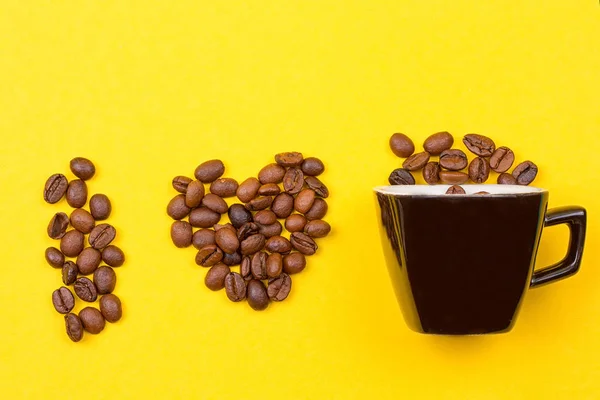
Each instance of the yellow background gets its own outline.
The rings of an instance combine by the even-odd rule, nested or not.
[[[1,0],[0,7],[0,150],[2,273],[0,280],[0,388],[4,399],[78,397],[93,399],[128,398],[396,399],[401,398],[484,399],[592,399],[600,397],[600,279],[598,157],[600,142],[600,7],[597,0],[425,1],[43,1]],[[551,190],[550,206],[581,204],[589,210],[588,242],[580,274],[570,279],[529,292],[515,329],[509,334],[484,337],[429,337],[410,332],[402,320],[382,259],[371,188],[386,183],[389,172],[400,164],[387,147],[388,136],[397,130],[411,135],[419,146],[428,134],[447,129],[458,137],[471,131],[485,134],[514,149],[519,160],[533,159],[541,169],[535,184]],[[329,220],[334,230],[303,273],[295,277],[291,297],[259,314],[244,304],[230,304],[223,292],[212,293],[203,286],[204,270],[194,264],[194,249],[178,250],[171,244],[165,206],[174,193],[169,183],[174,175],[191,174],[200,161],[219,157],[226,161],[227,175],[241,180],[255,173],[278,152],[294,150],[322,158],[328,164],[323,179],[331,189]],[[90,193],[107,193],[113,201],[112,223],[119,229],[116,243],[126,251],[127,264],[118,270],[117,293],[124,302],[124,318],[97,336],[87,335],[81,343],[70,343],[64,332],[63,318],[53,310],[49,294],[61,284],[60,273],[44,263],[43,250],[54,243],[44,233],[52,213],[69,209],[65,202],[52,206],[42,202],[42,187],[49,174],[68,171],[68,161],[75,156],[87,156],[97,164],[97,176],[89,183]],[[566,228],[545,230],[537,266],[556,262],[566,250]]]

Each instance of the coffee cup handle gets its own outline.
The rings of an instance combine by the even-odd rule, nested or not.
[[[586,211],[583,207],[575,206],[570,206],[566,207],[556,208],[547,211],[544,224],[545,227],[566,223],[569,227],[570,233],[570,240],[566,256],[558,263],[534,272],[531,279],[530,287],[536,287],[562,279],[575,274],[579,269],[583,253],[586,231]]]

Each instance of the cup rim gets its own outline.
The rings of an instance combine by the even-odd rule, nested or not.
[[[430,197],[449,196],[461,198],[464,197],[490,198],[539,195],[549,191],[546,189],[530,186],[516,185],[490,184],[466,184],[460,185],[465,190],[466,194],[454,195],[449,195],[445,193],[451,185],[442,184],[438,185],[417,184],[415,185],[397,185],[377,186],[373,188],[374,192],[382,194],[403,197]],[[485,195],[475,194],[481,191],[485,191],[490,193]]]

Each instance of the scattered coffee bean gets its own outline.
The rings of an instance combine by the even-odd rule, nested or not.
[[[188,177],[182,176],[176,176],[172,181],[172,185],[175,190],[180,193],[186,194],[188,185],[192,182],[192,179]]]
[[[265,287],[262,281],[254,279],[248,282],[247,293],[247,299],[248,303],[253,310],[259,311],[263,310],[267,308],[269,304],[269,298]]]
[[[308,212],[312,206],[315,200],[315,192],[311,189],[304,189],[299,193],[295,199],[294,203],[294,207],[296,211],[303,214]]]
[[[516,166],[512,174],[515,178],[519,185],[528,185],[534,181],[536,177],[538,170],[537,165],[530,161],[525,161]]]
[[[294,208],[294,197],[288,193],[281,193],[275,197],[271,205],[271,210],[275,213],[278,218],[286,218],[293,212]]]
[[[445,184],[456,185],[460,185],[466,183],[470,177],[466,173],[455,171],[440,171],[439,175],[440,177],[440,181]]]
[[[92,247],[88,247],[83,250],[77,257],[76,263],[78,268],[79,273],[83,275],[88,275],[93,273],[98,267],[101,261],[102,256],[100,251]]]
[[[511,167],[514,162],[515,157],[513,151],[507,147],[501,146],[495,150],[491,157],[489,161],[490,168],[496,172],[502,173],[507,171]]]
[[[259,188],[258,195],[263,196],[274,196],[280,193],[281,191],[280,186],[274,183],[271,183],[263,185]],[[284,178],[285,180],[285,175]]]
[[[87,211],[83,209],[79,208],[72,211],[70,218],[70,222],[73,227],[80,232],[84,234],[88,234],[92,231],[95,226],[96,222],[93,216]]]
[[[269,278],[276,278],[281,274],[283,266],[283,256],[279,253],[272,253],[267,257],[266,264],[266,273]]]
[[[220,247],[223,252],[231,254],[236,252],[240,246],[240,243],[237,237],[235,229],[221,229],[216,232],[215,237],[216,244]]]
[[[419,152],[421,153],[416,153],[411,156],[404,161],[402,165],[403,168],[409,171],[415,171],[421,169],[429,162],[430,156],[429,152]]]
[[[285,153],[280,153],[275,156],[276,163],[284,167],[295,167],[299,166],[303,163],[304,159],[302,153],[296,152],[283,152]]]
[[[230,268],[226,265],[222,263],[218,263],[210,268],[208,272],[205,277],[205,284],[209,289],[213,291],[217,291],[223,289],[225,284],[225,280],[226,276],[230,273]]]
[[[258,224],[259,232],[259,233],[263,235],[267,238],[271,238],[271,237],[280,235],[283,229],[281,223],[277,221],[273,224],[267,225]]]
[[[265,250],[271,253],[278,253],[285,254],[289,253],[292,249],[291,242],[290,244],[289,240],[281,236],[274,236],[269,238],[266,242],[265,246]]]
[[[216,243],[215,238],[215,231],[208,229],[200,229],[194,233],[192,239],[192,243],[195,248],[199,250],[208,245],[214,244]]]
[[[259,181],[263,184],[272,183],[281,183],[286,172],[285,168],[275,163],[266,166],[259,172],[258,177]]]
[[[328,235],[331,230],[331,226],[326,221],[320,220],[313,220],[308,222],[304,229],[304,233],[308,235],[313,238],[322,238]]]
[[[288,193],[293,195],[298,193],[302,190],[304,183],[305,179],[304,174],[300,168],[289,168],[285,174],[283,180],[283,185],[284,191]]]
[[[114,323],[120,320],[122,316],[122,307],[120,299],[115,295],[113,293],[102,296],[99,302],[100,308],[101,313],[105,320],[111,323]]]
[[[233,253],[224,253],[222,261],[222,263],[228,266],[233,266],[238,265],[242,262],[242,257],[241,252],[237,251]]]
[[[201,207],[199,208],[193,209],[189,216],[189,223],[194,227],[209,228],[213,226],[219,222],[221,218],[221,214],[211,210],[206,207]]]
[[[415,180],[411,173],[407,170],[403,168],[398,168],[393,171],[390,175],[388,180],[391,185],[415,185]]]
[[[244,280],[241,275],[235,272],[231,272],[226,276],[225,281],[225,286],[226,294],[229,299],[234,302],[238,302],[244,300],[246,297],[246,284]]]
[[[237,236],[240,241],[242,241],[248,238],[253,235],[258,234],[260,230],[259,225],[253,222],[247,222],[238,229]]]
[[[79,317],[81,320],[84,330],[92,334],[98,334],[103,330],[105,326],[105,322],[104,318],[102,314],[98,309],[91,307],[84,307],[79,313]]]
[[[114,227],[108,224],[104,223],[98,225],[93,229],[88,238],[88,241],[91,246],[96,249],[102,249],[111,243],[114,239],[116,235],[116,231]]]
[[[402,133],[394,133],[390,138],[389,145],[393,153],[398,157],[402,158],[406,158],[410,156],[414,153],[415,149],[414,143],[409,137]]]
[[[469,173],[469,178],[474,182],[479,184],[483,183],[489,178],[490,168],[486,159],[482,157],[475,157],[471,162],[468,169]]]
[[[124,264],[125,258],[123,251],[118,247],[114,245],[109,245],[102,250],[102,260],[107,264],[112,267],[119,267]]]
[[[78,342],[82,339],[83,335],[83,326],[81,320],[76,314],[70,313],[64,316],[65,321],[66,331],[69,338],[74,342]]]
[[[211,183],[210,188],[211,193],[212,193],[223,198],[231,197],[235,196],[238,188],[238,184],[237,181],[231,178],[220,178]]]
[[[310,176],[305,177],[305,183],[307,184],[308,188],[312,189],[316,194],[317,195],[323,198],[327,198],[329,195],[329,191],[328,189],[318,178]]]
[[[224,199],[214,194],[210,193],[204,196],[201,203],[203,206],[217,213],[222,214],[227,213],[229,207]]]
[[[251,263],[251,268],[252,276],[256,279],[262,280],[267,278],[266,262],[268,257],[267,253],[263,252],[264,251],[259,251],[253,255]]]
[[[204,184],[198,180],[194,180],[188,184],[185,194],[185,205],[189,208],[194,208],[198,207],[203,199],[205,192]]]
[[[478,156],[483,157],[488,157],[492,155],[495,150],[495,143],[489,138],[485,136],[477,134],[468,134],[463,137],[463,142],[468,149],[473,153]]]
[[[189,247],[192,242],[193,233],[192,226],[186,221],[174,221],[171,227],[171,238],[173,242],[176,247],[181,248]]]
[[[422,172],[423,177],[426,183],[433,185],[438,183],[440,179],[439,177],[440,167],[439,162],[428,162],[425,166]]]
[[[43,195],[44,199],[47,203],[54,204],[61,200],[67,191],[68,185],[68,180],[64,175],[60,174],[55,174],[50,176],[46,182]]]
[[[62,238],[65,234],[69,224],[69,217],[64,212],[59,212],[54,215],[50,221],[47,228],[47,233],[50,238],[54,239],[58,239]]]
[[[320,198],[316,198],[312,206],[309,211],[304,214],[308,220],[316,220],[323,219],[327,213],[328,209],[327,203],[324,199]]]
[[[84,246],[84,234],[76,230],[70,230],[61,238],[60,247],[61,251],[65,256],[70,257],[76,257],[83,250]]]
[[[263,249],[266,242],[265,236],[261,234],[257,234],[250,236],[241,242],[241,255],[250,255],[255,253]]]
[[[236,192],[238,199],[244,203],[247,203],[256,197],[261,186],[261,184],[257,179],[252,177],[247,179],[240,184]]]
[[[54,247],[48,247],[45,252],[45,257],[48,264],[55,268],[61,268],[63,265],[65,261],[65,257],[61,251]]]
[[[95,284],[89,279],[85,277],[80,277],[75,281],[74,286],[74,290],[78,297],[82,300],[88,302],[92,302],[96,301],[97,297],[97,290]]]
[[[306,224],[307,224],[307,220],[303,215],[299,214],[293,214],[288,217],[287,218],[285,222],[285,227],[287,231],[291,233],[296,232],[303,231]]]
[[[251,211],[257,211],[266,209],[271,205],[273,201],[273,197],[269,196],[267,197],[258,197],[250,201],[250,202],[246,204],[246,208]]]
[[[86,204],[87,200],[87,186],[84,180],[77,179],[70,182],[67,189],[66,196],[67,203],[74,208],[81,208]]]
[[[174,197],[169,203],[167,207],[167,213],[172,219],[179,220],[185,217],[190,213],[191,209],[185,205],[185,195],[179,194]]]
[[[112,207],[111,203],[109,199],[106,195],[102,194],[94,194],[90,200],[90,212],[96,221],[100,221],[105,220],[109,217],[112,211]]]
[[[293,274],[301,272],[306,267],[306,261],[305,256],[301,253],[294,252],[287,255],[283,257],[283,271],[287,274]]]
[[[319,159],[314,157],[307,157],[303,162],[301,168],[302,172],[306,175],[311,176],[317,176],[323,173],[325,169],[323,162]]]
[[[261,210],[254,215],[254,221],[262,225],[268,225],[273,224],[277,222],[277,217],[272,211],[268,210]]]
[[[450,186],[446,192],[446,194],[466,194],[465,190],[460,186],[458,185],[452,185],[454,186]]]
[[[222,161],[218,160],[211,160],[203,163],[199,165],[196,169],[194,174],[196,178],[200,181],[204,183],[210,183],[221,177],[224,173],[225,167]]]
[[[76,280],[79,272],[77,266],[74,262],[70,261],[66,261],[63,265],[62,270],[62,280],[65,285],[69,285],[73,284]]]
[[[253,278],[252,273],[252,257],[250,256],[245,256],[244,258],[243,256],[240,266],[240,274],[243,278],[246,281],[250,280]]]
[[[502,173],[498,176],[497,181],[498,184],[513,185],[517,185],[517,181],[515,177],[511,174],[507,173]]]
[[[281,273],[277,278],[271,279],[269,281],[267,292],[270,299],[274,301],[281,301],[285,300],[288,296],[291,290],[292,282],[290,276],[286,273]]]
[[[251,212],[246,209],[243,205],[239,204],[234,204],[229,207],[228,216],[233,226],[238,229],[246,223],[253,221],[253,216]]]
[[[95,167],[93,163],[89,160],[85,158],[81,157],[75,157],[70,162],[70,168],[74,175],[83,180],[89,180],[94,176],[95,172]]]
[[[214,245],[208,245],[199,250],[196,256],[195,262],[199,265],[205,267],[209,267],[214,265],[218,263],[222,260],[223,256],[223,252],[218,246]]]
[[[96,287],[98,294],[106,294],[111,293],[114,289],[116,285],[116,275],[114,271],[111,267],[105,266],[100,266],[94,273],[93,277],[93,281]]]
[[[53,305],[57,312],[61,314],[66,314],[70,312],[74,308],[75,302],[73,295],[69,289],[63,286],[52,293],[52,301]]]
[[[437,155],[441,154],[445,150],[450,149],[454,143],[454,139],[452,135],[448,132],[440,132],[430,135],[424,142],[423,146],[425,151],[433,155]]]
[[[439,162],[440,166],[449,170],[456,171],[463,169],[468,165],[468,159],[466,155],[462,150],[456,149],[449,149],[443,151],[440,155],[440,160]]]
[[[295,232],[291,234],[290,241],[294,249],[305,255],[311,255],[315,253],[318,247],[314,240],[309,236],[301,232]]]

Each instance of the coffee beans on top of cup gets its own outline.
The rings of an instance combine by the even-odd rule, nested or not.
[[[412,155],[415,151],[415,147],[413,141],[406,135],[402,133],[395,133],[390,137],[389,144],[392,151],[397,157],[406,158]]]

